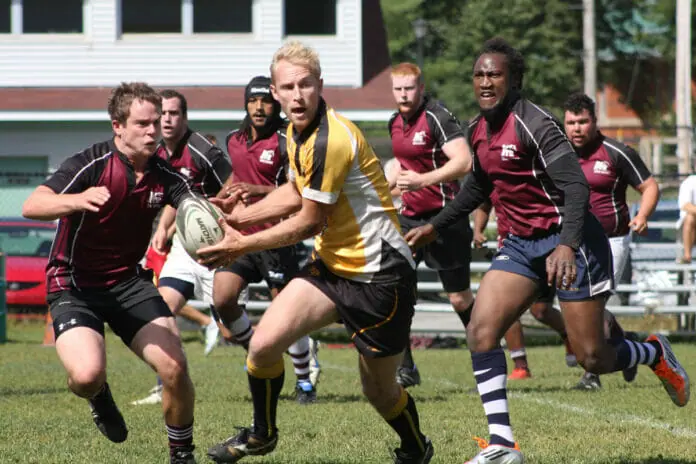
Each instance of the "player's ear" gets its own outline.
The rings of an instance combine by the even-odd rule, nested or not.
[[[320,94],[323,92],[323,78],[320,78],[319,81],[319,85],[318,87]]]
[[[276,101],[280,101],[279,100],[276,88],[274,84],[271,84],[270,87],[271,93],[273,97]]]
[[[121,124],[120,122],[116,120],[111,120],[113,132],[114,132],[116,136],[120,138],[124,128],[125,124]]]

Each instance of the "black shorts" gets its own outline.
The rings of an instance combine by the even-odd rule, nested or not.
[[[47,296],[56,339],[64,332],[75,327],[88,327],[104,335],[104,323],[108,323],[112,330],[129,346],[138,331],[149,322],[161,317],[174,317],[151,280],[136,276],[109,288],[75,290],[71,289],[52,293]]]
[[[313,261],[303,268],[298,276],[318,288],[334,302],[342,322],[348,331],[359,352],[366,357],[385,357],[402,353],[409,343],[409,336],[416,298],[416,271],[404,273],[399,281],[392,283],[363,283],[340,277],[329,271],[321,261]]]
[[[464,291],[470,288],[471,247],[473,235],[467,216],[445,230],[440,231],[436,240],[417,251],[415,257],[416,262],[419,263],[424,260],[426,265],[430,268],[436,270],[446,292],[451,293]],[[406,234],[409,230],[426,224],[433,216],[408,217],[399,215],[399,219],[403,233]]]
[[[265,280],[270,289],[281,289],[293,278],[299,273],[299,257],[294,246],[289,246],[280,248],[251,253],[243,256],[235,261],[229,266],[217,269],[217,272],[231,272],[237,274],[248,283],[256,283]]]

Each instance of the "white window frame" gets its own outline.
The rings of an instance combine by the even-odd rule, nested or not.
[[[37,33],[25,33],[23,25],[23,0],[11,0],[10,15],[10,34],[15,35],[24,35],[39,36],[50,35],[71,36],[86,35],[90,24],[90,20],[89,16],[90,12],[90,4],[91,0],[82,0],[82,32],[74,33],[67,32]]]

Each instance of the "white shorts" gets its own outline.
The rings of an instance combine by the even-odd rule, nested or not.
[[[629,259],[631,238],[630,234],[618,237],[613,237],[609,238],[613,261],[613,272],[615,284],[617,284],[624,271]]]
[[[185,250],[178,237],[174,236],[171,249],[168,255],[159,277],[160,282],[166,278],[171,278],[192,284],[194,289],[194,299],[203,301],[207,305],[213,305],[213,287],[214,271],[207,268],[201,265],[191,258]],[[246,288],[240,295],[238,300],[239,304],[246,304],[248,301],[248,292]]]

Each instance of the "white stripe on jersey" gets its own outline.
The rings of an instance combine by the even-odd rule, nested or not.
[[[210,167],[210,171],[212,172],[219,184],[219,187],[222,187],[223,181],[219,177],[213,168],[213,166],[206,156],[197,149],[189,141],[188,145],[189,149],[193,151],[199,155],[208,165]],[[192,136],[197,135],[201,138],[205,140],[211,147],[213,147],[212,143],[204,137],[197,133],[193,133]]]
[[[631,166],[642,184],[646,179],[644,179],[641,175],[639,171],[631,160],[629,156],[628,156],[621,150],[617,147],[609,143],[605,140],[603,144],[615,150],[622,155]]]
[[[65,188],[59,193],[61,194],[65,193],[78,178],[81,174],[94,164],[99,161],[103,160],[107,158],[113,154],[113,152],[109,152],[104,155],[91,161],[86,165],[81,168],[75,175]]]

